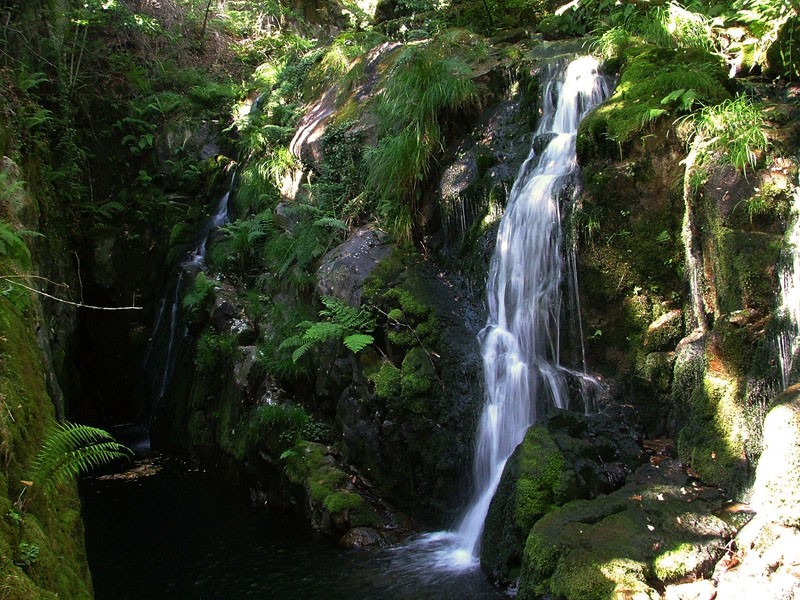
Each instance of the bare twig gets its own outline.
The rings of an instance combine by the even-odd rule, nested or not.
[[[144,307],[136,306],[112,307],[108,307],[89,305],[82,302],[75,302],[63,299],[26,285],[17,281],[13,281],[14,276],[0,276],[0,280],[3,280],[13,285],[17,285],[27,290],[45,297],[49,298],[58,302],[81,308],[85,308],[95,310],[120,311],[121,310],[142,310]]]

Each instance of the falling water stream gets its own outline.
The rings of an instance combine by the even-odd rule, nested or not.
[[[790,254],[780,275],[781,293],[778,314],[786,318],[786,326],[777,339],[781,371],[781,382],[784,389],[789,385],[795,355],[800,345],[800,184],[795,189],[792,207],[792,224],[787,233],[787,241]]]
[[[206,260],[207,244],[210,236],[218,228],[228,222],[228,210],[230,194],[235,180],[234,176],[228,189],[221,197],[213,215],[207,219],[197,238],[195,245],[179,266],[177,275],[170,285],[161,301],[152,331],[150,344],[143,363],[143,373],[158,373],[158,379],[155,389],[146,391],[145,395],[149,401],[144,414],[139,419],[146,422],[164,397],[173,374],[176,357],[176,347],[180,318],[180,302],[187,273],[206,270]]]
[[[568,401],[567,382],[570,374],[580,380],[589,377],[563,367],[560,358],[560,325],[564,260],[561,221],[562,201],[574,185],[577,172],[576,141],[578,126],[582,118],[608,96],[611,84],[598,72],[598,60],[587,56],[573,60],[566,68],[552,69],[545,85],[542,116],[533,141],[550,138],[540,156],[532,149],[513,186],[506,211],[501,221],[488,278],[487,293],[489,315],[486,326],[479,335],[484,368],[486,399],[477,434],[474,464],[475,496],[453,536],[453,546],[443,553],[443,563],[454,568],[474,566],[484,521],[507,459],[522,440],[527,429],[549,407],[566,408]]]

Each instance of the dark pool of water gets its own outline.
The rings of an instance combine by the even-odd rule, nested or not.
[[[161,457],[146,466],[138,477],[89,479],[82,483],[87,549],[97,600],[218,599],[368,599],[429,600],[458,599],[493,600],[508,598],[489,585],[478,569],[455,572],[433,568],[424,548],[414,547],[367,552],[343,550],[250,506],[247,490],[213,473],[193,469],[180,461]]]

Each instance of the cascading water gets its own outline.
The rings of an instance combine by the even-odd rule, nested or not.
[[[571,374],[582,380],[589,376],[571,371],[560,364],[559,329],[563,264],[561,218],[561,200],[574,182],[577,173],[576,136],[580,120],[609,95],[610,84],[598,71],[598,63],[593,57],[580,57],[563,69],[552,69],[544,91],[543,114],[534,139],[551,138],[539,158],[532,149],[513,185],[506,211],[501,221],[489,274],[487,290],[489,313],[487,324],[479,336],[485,375],[486,401],[478,430],[475,460],[476,496],[455,533],[457,549],[449,552],[449,565],[456,568],[474,565],[485,517],[507,460],[542,410],[551,407],[566,408],[568,399],[567,380]]]
[[[790,254],[780,276],[781,291],[780,304],[777,313],[786,319],[786,328],[779,336],[777,341],[781,371],[781,382],[784,390],[789,384],[795,355],[800,345],[800,184],[794,192],[792,211],[792,225],[787,234],[787,242]]]
[[[143,372],[159,374],[155,388],[145,393],[148,403],[146,407],[146,415],[142,415],[142,420],[149,419],[154,411],[165,395],[174,370],[176,357],[176,341],[178,333],[180,317],[180,301],[186,274],[206,269],[206,255],[207,243],[213,231],[228,222],[228,208],[230,195],[234,185],[235,175],[228,189],[220,199],[214,213],[206,222],[201,230],[194,247],[180,265],[177,276],[163,298],[155,321],[147,354],[143,363]],[[163,348],[158,352],[157,347]]]

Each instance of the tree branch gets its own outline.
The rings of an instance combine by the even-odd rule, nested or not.
[[[56,297],[52,295],[19,282],[11,280],[19,276],[8,276],[4,275],[0,276],[0,280],[5,281],[13,285],[19,286],[29,291],[62,303],[81,308],[85,308],[95,310],[120,311],[121,310],[142,310],[144,307],[136,306],[112,307],[108,307],[89,305],[82,302],[75,302]]]

